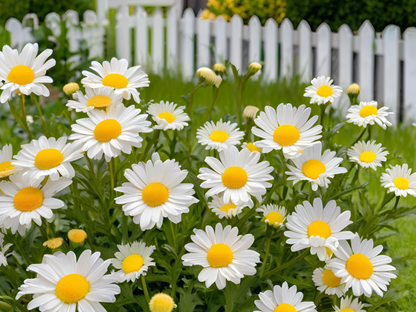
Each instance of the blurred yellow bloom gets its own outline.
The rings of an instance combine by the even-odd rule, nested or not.
[[[160,294],[155,294],[151,299],[149,303],[149,307],[151,312],[171,312],[176,306],[171,296],[168,295],[163,293],[158,293]]]
[[[224,74],[226,71],[226,69],[224,65],[220,63],[216,63],[215,65],[214,63],[213,69],[216,73],[217,74]]]
[[[64,93],[67,95],[71,95],[80,89],[78,84],[73,82],[69,82],[71,83],[66,84],[63,88]]]
[[[69,240],[75,243],[80,243],[84,241],[87,237],[87,233],[84,230],[80,229],[73,229],[68,232],[68,236]]]
[[[53,238],[48,240],[43,243],[43,246],[46,246],[52,249],[55,249],[60,247],[63,243],[63,238],[57,237],[59,238]]]

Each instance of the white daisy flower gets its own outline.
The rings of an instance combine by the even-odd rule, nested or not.
[[[201,127],[197,131],[197,136],[198,142],[202,145],[206,145],[206,150],[215,149],[220,152],[228,149],[232,146],[241,144],[240,141],[244,136],[244,132],[239,130],[237,123],[225,122],[224,123],[222,119],[215,124],[213,121],[208,121]]]
[[[86,87],[94,88],[107,87],[113,88],[118,96],[122,94],[125,99],[130,100],[132,94],[135,103],[140,103],[140,94],[137,89],[140,88],[149,86],[149,81],[148,76],[141,68],[141,66],[135,66],[128,69],[128,61],[125,59],[118,60],[117,58],[113,57],[110,62],[104,61],[102,65],[94,60],[91,64],[93,65],[90,68],[98,74],[95,74],[85,70],[81,72],[86,77],[81,80],[81,83]]]
[[[362,309],[365,305],[357,299],[359,298],[352,299],[354,298],[351,296],[346,296],[345,298],[341,298],[341,302],[340,307],[336,306],[334,306],[334,308],[335,312],[364,312],[366,311]]]
[[[154,153],[151,160],[132,165],[132,169],[125,170],[125,176],[129,182],[126,182],[120,187],[114,189],[125,194],[115,199],[116,203],[121,205],[125,215],[133,217],[133,222],[140,225],[142,231],[152,229],[155,225],[159,228],[163,225],[163,218],[167,218],[174,223],[180,223],[182,213],[188,213],[191,205],[200,201],[191,195],[194,195],[193,184],[189,183],[182,183],[188,173],[186,170],[181,170],[181,166],[174,160],[161,161],[158,153]]]
[[[255,305],[259,310],[253,312],[317,312],[314,302],[310,301],[302,301],[303,297],[303,293],[297,292],[297,288],[294,284],[290,289],[286,281],[280,286],[274,286],[273,291],[269,290],[259,293],[259,300],[255,300]]]
[[[251,152],[257,153],[261,153],[262,151],[262,149],[258,147],[257,146],[257,142],[245,142],[242,144],[242,148],[246,148]]]
[[[311,147],[307,148],[301,156],[292,160],[295,166],[287,164],[289,171],[285,172],[289,176],[287,180],[294,180],[293,185],[300,181],[305,180],[311,182],[312,190],[316,191],[319,185],[321,187],[327,187],[330,183],[329,179],[334,177],[337,174],[346,173],[347,169],[343,167],[339,167],[343,159],[339,157],[335,157],[336,152],[328,150],[325,150],[322,155],[322,142],[316,142]]]
[[[157,124],[154,128],[166,131],[170,129],[175,130],[181,130],[189,124],[185,121],[190,121],[189,117],[184,111],[185,107],[183,106],[177,107],[177,104],[162,101],[159,103],[151,104],[148,109],[147,112]]]
[[[124,105],[110,106],[107,111],[98,110],[94,110],[87,113],[89,118],[79,119],[71,126],[74,133],[70,135],[69,140],[75,140],[83,144],[82,151],[87,152],[88,158],[101,159],[104,154],[107,163],[113,158],[118,157],[123,152],[130,155],[133,146],[138,148],[142,146],[143,139],[139,134],[140,132],[147,133],[152,131],[151,127],[151,122],[146,120],[148,114],[140,114],[141,110],[136,108],[132,105],[126,108]]]
[[[205,230],[194,229],[195,235],[190,236],[193,243],[186,244],[185,248],[189,253],[182,256],[183,264],[185,266],[199,265],[203,267],[202,271],[198,274],[198,280],[205,283],[208,288],[215,282],[219,290],[225,288],[227,280],[235,284],[239,284],[242,278],[246,275],[256,275],[255,265],[260,261],[259,252],[247,249],[254,243],[254,236],[250,234],[243,235],[238,235],[238,228],[227,225],[224,229],[220,223],[216,223],[215,230],[210,226],[206,226]]]
[[[76,310],[81,312],[94,311],[98,311],[102,312],[106,311],[100,302],[112,303],[116,301],[115,295],[120,294],[120,287],[112,283],[116,282],[115,277],[105,273],[112,260],[101,260],[99,251],[91,255],[91,250],[85,250],[80,256],[77,262],[75,253],[71,251],[66,254],[58,252],[53,255],[44,255],[42,263],[29,265],[28,270],[37,273],[36,279],[26,279],[20,287],[16,299],[29,294],[34,294],[33,299],[29,302],[27,307],[29,310],[37,308],[42,311],[47,312],[75,312]]]
[[[86,113],[95,109],[109,108],[111,106],[115,106],[121,104],[123,100],[122,94],[116,94],[114,90],[110,88],[106,87],[98,88],[93,88],[85,87],[85,96],[81,91],[77,91],[73,96],[74,100],[69,100],[66,105],[70,111],[73,109],[77,112],[82,112]]]
[[[253,134],[264,139],[257,142],[256,146],[263,148],[263,152],[267,153],[273,150],[282,150],[285,157],[290,159],[298,157],[302,154],[304,149],[308,147],[315,141],[321,138],[322,125],[313,126],[318,119],[318,116],[314,116],[308,120],[311,113],[311,108],[307,108],[304,104],[297,108],[289,104],[280,104],[276,110],[269,106],[265,106],[265,112],[261,112],[259,116],[254,121],[259,128],[253,126],[252,130]]]
[[[111,259],[113,267],[120,270],[112,274],[118,278],[119,283],[127,281],[132,283],[142,275],[145,277],[149,266],[154,266],[156,262],[152,262],[153,258],[150,257],[152,253],[156,248],[155,246],[151,246],[147,247],[145,243],[136,241],[131,244],[117,245],[119,252],[115,252],[115,259]]]
[[[320,105],[328,103],[332,103],[335,99],[341,96],[343,89],[339,86],[333,85],[333,81],[330,77],[320,76],[313,79],[311,82],[312,85],[307,87],[303,96],[311,98],[310,101],[311,104],[316,104]]]
[[[353,233],[349,231],[341,231],[347,226],[353,223],[350,219],[351,214],[349,210],[342,213],[340,207],[336,205],[335,200],[329,201],[324,208],[320,198],[315,198],[312,205],[308,201],[304,201],[302,205],[295,206],[295,212],[287,217],[286,227],[290,231],[285,231],[284,234],[288,238],[287,243],[292,245],[291,250],[294,252],[310,247],[311,254],[317,254],[320,261],[325,261],[328,257],[327,248],[334,252],[339,245],[339,241],[350,239],[354,237]]]
[[[221,219],[225,217],[226,219],[231,218],[235,216],[241,212],[243,208],[247,207],[252,208],[253,204],[252,199],[248,202],[241,202],[238,204],[234,204],[234,203],[230,201],[226,202],[224,201],[222,196],[220,196],[214,195],[212,200],[209,204],[208,202],[208,207]]]
[[[389,257],[384,255],[379,255],[383,249],[383,245],[379,245],[373,248],[373,240],[361,239],[357,234],[351,241],[351,246],[345,241],[341,241],[339,247],[334,252],[335,257],[328,262],[328,267],[330,267],[336,276],[342,278],[341,283],[346,283],[346,291],[352,287],[354,296],[359,296],[363,295],[370,297],[374,290],[378,295],[383,296],[383,291],[387,291],[387,287],[392,279],[397,276],[389,272],[396,269],[389,264],[393,260]]]
[[[17,231],[23,236],[25,230],[30,228],[33,221],[40,226],[42,223],[41,217],[43,217],[50,223],[53,219],[53,214],[52,209],[58,209],[65,206],[64,201],[51,197],[71,184],[73,180],[62,177],[55,181],[48,179],[45,185],[41,185],[43,178],[37,179],[30,178],[21,173],[10,176],[10,182],[4,181],[0,183],[0,188],[4,195],[0,196],[0,225],[6,229],[10,228],[13,234]]]
[[[346,284],[341,284],[341,278],[337,277],[330,268],[324,267],[326,268],[318,268],[314,270],[312,277],[314,283],[317,288],[320,292],[324,292],[328,295],[332,295],[336,294],[338,297],[342,297],[346,292],[345,288]]]
[[[3,246],[4,240],[4,233],[3,235],[0,231],[0,268],[2,265],[7,266],[7,264],[8,266],[6,257],[10,255],[8,254],[5,253],[9,250],[8,249],[13,245],[9,243]]]
[[[381,178],[382,186],[388,189],[388,192],[395,192],[395,196],[401,196],[405,197],[409,194],[416,197],[416,173],[412,173],[412,169],[409,168],[407,163],[402,165],[403,166],[397,165],[394,166],[390,165],[390,168],[386,169],[386,173],[382,173]]]
[[[7,145],[4,145],[2,149],[0,151],[0,179],[3,178],[7,177],[17,172],[17,169],[12,165],[13,149],[11,144]]]
[[[266,204],[268,205],[263,205],[256,209],[256,211],[262,213],[263,215],[264,222],[272,226],[281,228],[284,226],[284,222],[286,219],[286,211],[285,207],[272,204]]]
[[[22,171],[24,176],[30,179],[37,179],[49,176],[52,181],[56,181],[60,175],[69,179],[75,176],[75,171],[70,163],[81,158],[83,156],[80,150],[80,145],[73,143],[67,143],[67,137],[62,137],[56,140],[54,137],[47,139],[44,135],[37,140],[33,140],[29,143],[21,146],[21,150],[14,158],[17,160],[13,160],[11,164],[17,169]]]
[[[376,171],[378,167],[382,166],[381,162],[383,162],[387,160],[385,156],[389,154],[381,144],[376,144],[376,141],[369,141],[365,142],[363,141],[358,142],[347,151],[347,155],[349,156],[350,161],[358,163],[361,167],[366,168],[371,168]]]
[[[37,95],[49,96],[50,92],[44,83],[51,83],[54,81],[50,77],[45,75],[47,70],[54,66],[56,63],[54,59],[45,60],[52,54],[52,49],[47,49],[37,56],[38,50],[38,44],[27,43],[21,52],[21,53],[7,45],[3,46],[3,50],[0,54],[0,81],[4,79],[5,83],[1,88],[3,91],[0,98],[0,102],[4,103],[11,98],[13,91],[19,90],[22,94],[29,95],[33,92]]]
[[[266,192],[266,188],[273,186],[267,181],[272,181],[273,177],[270,174],[273,170],[268,161],[263,161],[259,162],[260,157],[260,153],[251,153],[247,148],[240,151],[234,146],[231,146],[230,148],[219,153],[220,160],[213,157],[206,157],[205,161],[213,170],[206,168],[201,168],[198,178],[205,181],[201,185],[201,187],[210,189],[206,193],[206,197],[210,197],[224,192],[223,199],[226,203],[232,201],[235,205],[241,202],[248,202],[252,196],[263,196]]]
[[[391,114],[395,114],[392,112],[388,112],[388,107],[384,107],[378,108],[378,104],[375,100],[370,102],[362,102],[358,105],[353,105],[348,109],[348,113],[346,117],[349,123],[352,123],[359,126],[366,127],[368,124],[373,125],[376,123],[385,130],[387,127],[392,125],[386,117]]]

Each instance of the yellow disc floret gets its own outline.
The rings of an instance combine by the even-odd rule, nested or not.
[[[211,267],[216,268],[226,267],[227,266],[232,263],[233,259],[233,253],[228,245],[220,243],[212,245],[207,254],[207,260]]]
[[[122,128],[120,124],[117,120],[113,119],[106,119],[97,124],[94,130],[94,135],[96,140],[100,142],[105,143],[117,138],[121,135],[122,131]]]
[[[394,184],[397,188],[401,190],[405,190],[409,188],[409,180],[407,178],[401,177],[396,177],[394,180]]]
[[[327,85],[322,85],[324,86],[319,87],[317,91],[317,94],[318,96],[326,98],[332,95],[333,93],[333,91],[331,87]]]
[[[116,89],[125,88],[127,87],[129,82],[127,78],[124,76],[120,74],[116,73],[112,73],[107,75],[102,79],[102,84],[105,86],[114,88]]]
[[[151,312],[171,312],[176,306],[176,305],[173,300],[169,295],[162,293],[160,293],[155,295],[150,299],[149,306]]]
[[[161,119],[165,119],[168,123],[172,123],[175,119],[175,117],[172,113],[168,112],[161,112],[163,113],[159,113],[158,116]]]
[[[55,291],[55,295],[63,302],[67,304],[71,304],[79,302],[82,299],[89,293],[90,289],[90,284],[85,277],[79,274],[69,274],[60,279],[56,286]]]
[[[23,212],[27,212],[35,210],[41,206],[43,202],[43,197],[44,199],[43,193],[40,189],[31,187],[27,187],[18,191],[14,197],[13,201],[14,203],[14,208],[19,211]]]
[[[273,136],[273,140],[278,144],[282,146],[289,146],[294,144],[298,141],[300,137],[300,133],[298,129],[295,126],[291,125],[281,125],[275,129]]]
[[[35,78],[35,74],[33,70],[28,66],[24,65],[15,65],[10,71],[7,77],[7,80],[13,83],[20,85],[26,85],[32,83]]]
[[[283,217],[280,213],[276,211],[273,211],[269,213],[265,216],[266,221],[267,219],[268,224],[272,225],[276,223],[281,224],[283,221]]]
[[[231,203],[230,204],[226,204],[222,205],[219,209],[221,210],[219,211],[222,211],[226,213],[228,213],[230,209],[235,209],[237,206],[235,204]]]
[[[54,168],[58,166],[63,162],[64,158],[62,152],[57,149],[51,148],[47,148],[49,149],[44,149],[38,152],[36,156],[35,157],[35,166],[39,169],[44,170],[48,170]]]
[[[293,305],[285,303],[282,303],[275,308],[273,312],[297,312],[296,308]]]
[[[153,207],[159,206],[167,202],[169,197],[169,193],[167,188],[166,187],[166,186],[159,182],[152,182],[145,187],[142,192],[142,198],[146,205]]]
[[[11,166],[11,161],[7,161],[0,163],[0,178],[6,177],[10,175],[14,172],[15,167],[12,164]]]
[[[312,159],[305,162],[302,167],[303,174],[307,177],[311,179],[315,179],[319,178],[320,175],[326,172],[326,168],[324,164],[320,161],[315,159]]]
[[[93,95],[87,102],[87,107],[91,107],[92,106],[98,108],[103,107],[107,107],[112,101],[113,100],[109,97],[104,95]]]
[[[340,310],[340,312],[356,312],[352,309],[350,308],[347,308]]]
[[[212,141],[222,143],[228,140],[229,136],[225,131],[219,130],[215,130],[211,133],[210,138]]]
[[[324,284],[329,287],[336,287],[340,285],[341,279],[336,276],[335,275],[332,270],[325,270],[323,273],[322,279]]]
[[[237,166],[233,166],[228,168],[227,168],[222,175],[222,182],[224,186],[228,188],[235,189],[243,187],[247,183],[248,179],[247,172],[242,168]]]
[[[369,258],[366,256],[362,254],[357,253],[350,256],[346,263],[346,268],[349,273],[354,277],[358,279],[369,279],[372,275],[374,270],[373,269],[373,265]]]
[[[359,157],[360,161],[367,163],[372,163],[376,158],[376,154],[374,152],[368,151],[364,151],[366,152],[361,153]]]
[[[365,105],[360,111],[360,116],[364,118],[372,115],[376,115],[378,114],[378,110],[375,106],[369,105]]]
[[[84,241],[87,237],[87,233],[84,230],[80,229],[73,229],[68,232],[68,236],[69,240],[75,243],[80,243]]]
[[[144,261],[141,255],[137,254],[133,254],[128,256],[123,260],[122,264],[122,268],[125,273],[137,272],[143,267]]]
[[[55,249],[60,247],[63,243],[63,239],[59,237],[60,238],[53,238],[48,240],[43,243],[43,246],[46,246],[52,249]]]
[[[252,143],[251,142],[247,144],[247,149],[248,149],[252,152],[258,153],[259,151],[260,153],[260,149]]]
[[[318,220],[313,222],[309,225],[307,230],[308,232],[308,236],[309,238],[313,236],[318,236],[326,239],[331,236],[331,229],[329,225],[325,222],[321,221]]]

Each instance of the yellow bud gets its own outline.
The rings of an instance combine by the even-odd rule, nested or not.
[[[68,232],[68,236],[69,240],[75,243],[80,243],[84,241],[87,237],[87,233],[84,230],[80,229],[73,229]]]
[[[254,75],[262,68],[261,64],[260,64],[256,62],[252,62],[249,66],[247,75],[250,77]]]
[[[259,110],[259,108],[252,106],[246,106],[243,112],[243,117],[247,119],[254,119],[256,116]]]
[[[214,63],[213,69],[217,75],[221,75],[225,73],[226,71],[226,69],[224,65],[220,63],[216,63],[215,65]]]
[[[356,83],[354,83],[350,85],[347,90],[347,94],[350,95],[354,95],[358,96],[360,93],[360,88],[358,84]]]
[[[67,95],[71,95],[80,89],[78,84],[74,82],[69,82],[71,83],[66,84],[63,88],[64,93]]]
[[[64,239],[59,237],[57,238],[53,238],[48,240],[43,243],[43,246],[46,246],[52,249],[55,249],[60,247],[63,243]]]
[[[222,79],[220,76],[216,75],[214,71],[209,68],[205,67],[202,67],[197,70],[197,75],[200,82],[203,83],[203,86],[206,87],[213,85],[215,85],[218,89],[222,81]]]
[[[169,295],[162,293],[158,293],[160,294],[155,294],[151,299],[149,303],[149,307],[151,312],[171,312],[175,307],[176,309],[176,305],[173,300]]]

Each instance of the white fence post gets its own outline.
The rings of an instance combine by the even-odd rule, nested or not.
[[[149,66],[149,37],[148,22],[148,18],[147,11],[143,7],[139,6],[137,8],[136,6],[135,17],[135,64],[140,65],[147,70],[147,66]]]
[[[374,100],[374,53],[373,49],[375,37],[375,32],[373,27],[368,20],[363,23],[358,32],[359,40],[359,83],[361,88],[360,99],[362,101],[369,101]]]
[[[211,37],[210,32],[210,20],[204,20],[200,18],[202,11],[200,11],[198,15],[196,20],[197,28],[197,48],[196,52],[197,58],[197,68],[204,67],[202,66],[209,67],[210,65],[210,41]]]
[[[317,29],[317,65],[316,63],[317,76],[327,76],[325,77],[331,76],[331,30],[328,24],[322,23]]]
[[[281,46],[280,74],[282,78],[291,79],[293,75],[294,66],[293,57],[293,25],[290,20],[286,18],[282,23],[280,30]]]
[[[152,30],[152,55],[153,71],[155,74],[159,74],[163,73],[164,65],[164,22],[162,9],[159,7],[157,7],[154,12],[152,16],[153,25]]]
[[[172,73],[177,73],[178,59],[178,15],[177,10],[178,12],[178,7],[174,6],[168,10],[167,17],[167,26],[166,30],[167,36],[167,66],[168,70]]]
[[[278,75],[278,27],[277,23],[275,19],[268,19],[265,25],[264,34],[264,54],[265,58],[264,60],[265,64],[263,68],[265,82],[273,82],[277,81]]]
[[[130,20],[129,9],[127,5],[121,6],[116,14],[116,54],[118,58],[123,58],[127,60],[131,65],[131,35],[129,22]]]
[[[416,86],[415,88],[416,80],[416,59],[415,55],[416,47],[416,27],[410,27],[405,31],[403,35],[404,39],[404,101],[404,105],[403,109],[405,113],[403,117],[404,120],[408,120],[412,119],[415,120],[416,114]]]
[[[227,58],[227,24],[223,16],[219,16],[216,20],[214,25],[215,43],[215,62],[220,63],[224,63],[224,62]]]
[[[353,82],[353,34],[349,26],[343,23],[339,29],[338,33],[339,45],[338,51],[339,63],[339,79],[338,84],[343,88],[344,92],[341,97],[339,106],[342,115],[345,115],[350,103],[348,96],[345,93],[347,89]]]
[[[193,11],[191,8],[187,8],[184,13],[184,17],[183,18],[184,22],[183,26],[184,26],[182,34],[183,36],[182,41],[181,39],[182,45],[181,53],[182,57],[181,60],[183,76],[185,80],[191,80],[194,74],[194,46],[195,24],[195,16]]]
[[[261,23],[259,19],[256,15],[254,15],[250,18],[249,25],[249,58],[248,56],[249,63],[254,62],[260,62],[261,60],[261,54],[260,56],[261,50]]]
[[[243,21],[240,15],[234,15],[231,20],[231,27],[230,50],[230,62],[241,72],[243,71],[242,64],[242,47],[243,33],[242,35],[243,27]]]
[[[303,19],[298,26],[299,38],[299,64],[298,73],[300,76],[300,81],[303,83],[309,83],[312,78],[312,34],[311,29],[308,23]]]

